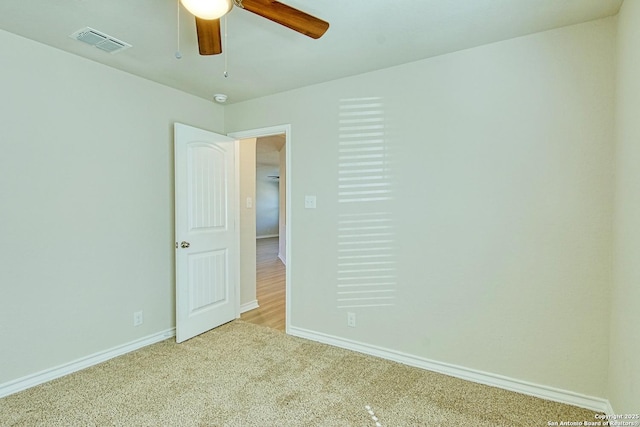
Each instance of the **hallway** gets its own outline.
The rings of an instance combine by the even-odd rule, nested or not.
[[[256,258],[257,267],[256,278],[256,296],[260,307],[242,314],[241,319],[245,321],[269,327],[281,331],[285,332],[285,266],[278,257],[278,236],[273,238],[257,239],[256,244],[257,255]]]

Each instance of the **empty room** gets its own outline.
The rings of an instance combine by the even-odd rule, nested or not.
[[[640,425],[640,0],[463,0],[383,1],[237,0],[43,1],[0,1],[1,93],[0,234],[0,426],[98,425],[272,426],[495,426]],[[267,233],[256,229],[256,143],[271,138],[279,140],[269,183],[278,194],[278,219]],[[276,239],[274,263],[282,267],[279,328],[258,321],[268,305],[256,278],[257,237]]]

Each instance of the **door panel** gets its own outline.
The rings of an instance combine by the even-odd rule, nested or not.
[[[205,310],[214,309],[219,303],[224,304],[228,302],[229,294],[230,293],[228,288],[229,282],[227,273],[228,269],[228,259],[226,250],[187,255],[191,279],[189,282],[189,316],[197,315]]]
[[[236,267],[238,254],[238,238],[234,221],[237,202],[235,180],[235,142],[232,138],[176,123],[175,130],[176,214],[176,341],[181,342],[236,318],[240,312],[236,298],[238,274]]]
[[[227,217],[228,193],[225,186],[227,173],[226,164],[228,154],[221,147],[203,143],[193,142],[187,146],[189,174],[189,225],[190,231],[201,229],[228,228]]]

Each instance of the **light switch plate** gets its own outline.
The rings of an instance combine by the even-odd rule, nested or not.
[[[305,195],[305,208],[308,209],[315,209],[316,207],[316,196],[311,195],[307,195],[306,197]]]

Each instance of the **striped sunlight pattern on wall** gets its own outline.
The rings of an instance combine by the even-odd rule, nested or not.
[[[394,304],[397,281],[396,276],[397,264],[394,253],[395,235],[392,212],[393,196],[391,166],[385,132],[385,121],[382,97],[342,99],[339,106],[338,175],[338,198],[340,209],[338,221],[337,300],[338,308],[375,307],[390,306]]]

